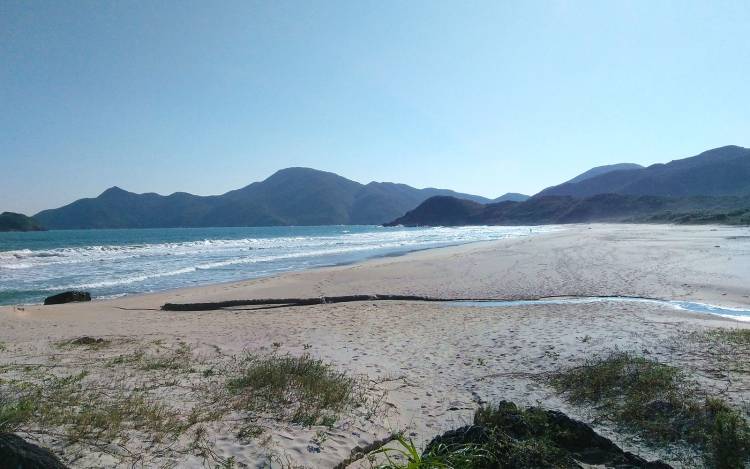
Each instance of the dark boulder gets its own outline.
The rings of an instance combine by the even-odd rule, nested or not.
[[[58,294],[48,297],[44,300],[44,305],[48,305],[61,304],[73,302],[84,302],[91,301],[91,296],[89,292],[79,291],[69,291],[62,293]]]
[[[562,412],[547,410],[548,423],[553,428],[552,439],[558,446],[570,452],[574,459],[592,465],[604,465],[608,467],[616,467],[621,469],[630,468],[663,469],[671,469],[671,466],[659,461],[651,462],[629,452],[624,451],[609,439],[598,434],[586,423],[572,419]]]
[[[450,430],[445,433],[434,438],[427,446],[425,452],[428,452],[433,449],[441,446],[448,447],[459,445],[482,445],[490,441],[491,435],[486,427],[479,425],[468,425],[454,430]]]
[[[68,469],[53,453],[46,449],[26,441],[16,435],[8,433],[0,433],[0,469]]]
[[[659,461],[651,462],[634,454],[624,451],[610,440],[598,434],[587,424],[570,418],[562,412],[542,409],[537,407],[521,409],[511,402],[503,401],[496,406],[483,408],[476,412],[473,425],[449,431],[433,439],[426,447],[424,455],[451,452],[461,452],[463,448],[481,447],[485,457],[482,462],[475,463],[476,469],[498,469],[506,467],[524,468],[553,467],[568,468],[577,468],[595,466],[622,469],[672,469],[669,465]]]

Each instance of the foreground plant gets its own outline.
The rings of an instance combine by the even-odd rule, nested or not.
[[[450,431],[432,440],[421,454],[412,442],[398,436],[396,440],[399,446],[394,448],[385,447],[371,454],[375,457],[381,456],[385,461],[379,469],[418,469],[439,468],[462,469],[484,469],[579,468],[585,465],[638,468],[664,468],[668,466],[658,462],[652,463],[632,454],[624,452],[611,441],[599,435],[588,425],[570,418],[560,412],[534,407],[523,410],[510,402],[501,402],[497,405],[482,407],[475,412],[473,425]]]
[[[593,404],[603,417],[634,431],[654,442],[681,442],[698,445],[704,451],[706,463],[712,467],[723,468],[744,468],[750,461],[750,428],[744,416],[722,399],[706,395],[680,369],[635,354],[614,350],[609,355],[591,360],[581,366],[560,372],[553,376],[551,383],[558,391],[562,392],[574,403]]]
[[[364,383],[357,379],[335,369],[332,365],[305,354],[300,356],[282,355],[258,355],[248,354],[240,361],[238,375],[227,382],[227,388],[236,398],[236,407],[250,412],[257,416],[270,415],[277,419],[309,426],[320,424],[329,426],[334,423],[337,415],[345,410],[355,408],[366,403]]]

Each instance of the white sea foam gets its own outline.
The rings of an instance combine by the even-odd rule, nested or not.
[[[424,248],[529,235],[559,229],[554,227],[483,227],[433,228],[414,229],[371,227],[305,227],[295,228],[286,227],[275,229],[204,230],[207,234],[248,233],[245,237],[205,237],[174,242],[159,241],[176,235],[174,231],[166,230],[162,233],[144,235],[124,230],[115,234],[119,239],[139,241],[116,244],[94,243],[85,244],[79,239],[61,247],[30,249],[22,245],[20,249],[0,251],[0,292],[32,292],[77,289],[93,290],[96,295],[118,295],[124,291],[131,292],[150,291],[181,286],[236,280],[283,271],[356,260],[375,255],[383,255]],[[110,239],[89,231],[87,239]],[[158,242],[143,242],[143,239],[153,239]],[[58,245],[65,243],[52,239]]]
[[[32,250],[26,249],[0,252],[0,268],[15,269],[32,268],[36,266],[59,264],[75,264],[106,260],[122,260],[142,256],[218,254],[224,251],[282,249],[314,250],[331,246],[356,246],[365,249],[375,249],[399,245],[412,245],[430,243],[455,243],[475,241],[485,239],[496,239],[525,233],[515,233],[497,232],[493,233],[493,227],[472,228],[436,228],[420,231],[399,231],[351,234],[347,232],[339,236],[256,238],[202,240],[177,243],[166,243],[123,245],[99,245],[61,248],[48,250]],[[515,231],[521,230],[510,228]]]
[[[171,271],[140,275],[97,282],[58,286],[48,288],[44,289],[48,291],[65,290],[82,290],[118,286],[131,284],[144,281],[150,279],[173,276],[190,273],[196,270],[194,267],[188,267]]]

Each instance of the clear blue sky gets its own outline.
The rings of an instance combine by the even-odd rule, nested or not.
[[[654,163],[685,157],[725,144],[750,145],[750,1],[631,1],[293,1],[30,1],[2,0],[0,12],[0,209],[31,213],[97,194],[113,184],[137,192],[216,194],[238,188],[287,166],[308,166],[331,171],[361,182],[376,180],[449,188],[494,197],[508,191],[532,193],[597,165],[621,162]]]

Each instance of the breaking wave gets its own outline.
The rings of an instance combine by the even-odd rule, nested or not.
[[[80,231],[74,232],[56,231],[33,235],[25,246],[23,240],[11,245],[0,242],[0,303],[37,302],[43,299],[39,292],[85,289],[100,297],[161,290],[178,287],[238,280],[287,271],[360,260],[369,257],[396,254],[420,249],[530,235],[560,229],[555,227],[388,228],[355,226],[339,227],[300,227],[201,229],[127,230]]]

